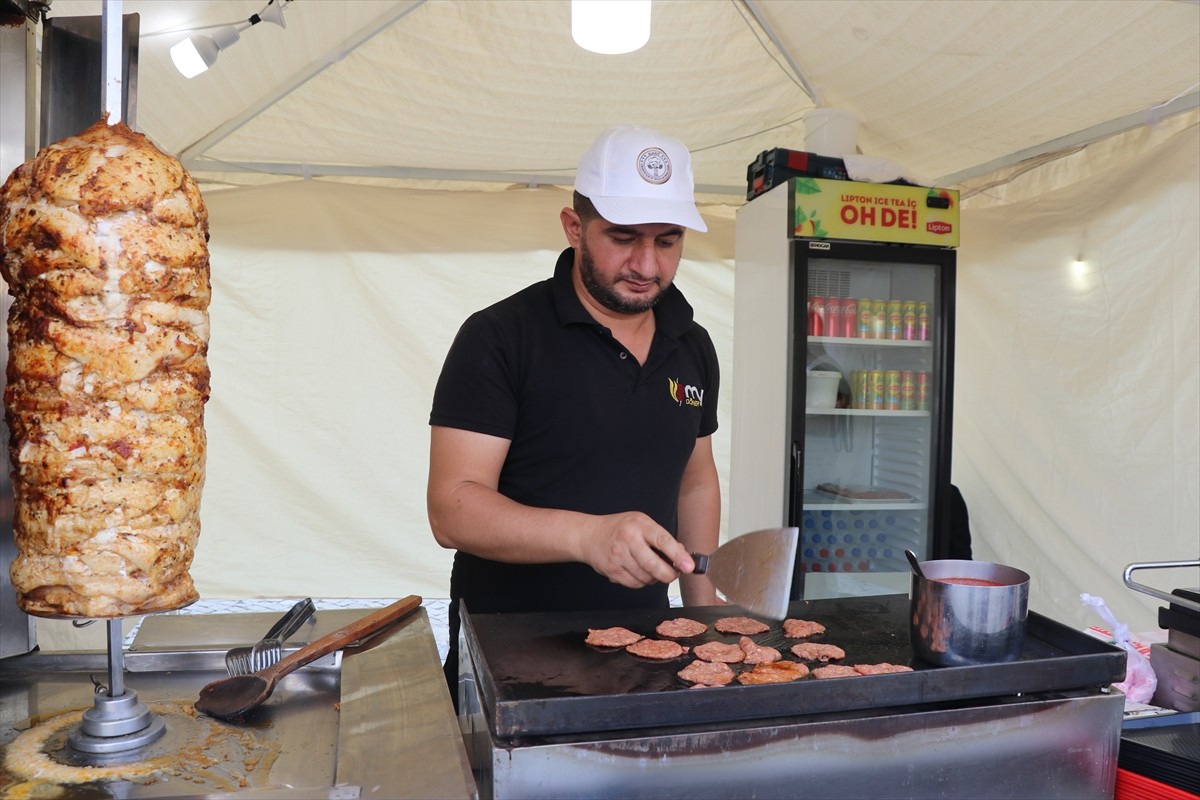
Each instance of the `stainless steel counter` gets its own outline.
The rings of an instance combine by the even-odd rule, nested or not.
[[[328,657],[283,679],[265,705],[247,714],[241,725],[228,725],[206,741],[251,736],[271,753],[261,769],[248,771],[244,786],[230,786],[226,777],[202,771],[180,780],[90,782],[87,797],[301,797],[472,798],[478,796],[440,667],[436,643],[424,608],[418,611],[341,659]],[[225,675],[220,655],[230,647],[255,641],[278,616],[270,613],[193,616],[159,616],[147,618],[127,654],[127,684],[146,705],[190,706],[204,685]],[[0,660],[0,745],[9,748],[23,732],[59,715],[89,707],[93,692],[92,676],[102,680],[107,666],[105,652],[49,655],[33,654]],[[291,640],[291,650],[363,616],[369,610],[318,610],[316,621]],[[170,733],[160,747],[169,747]]]

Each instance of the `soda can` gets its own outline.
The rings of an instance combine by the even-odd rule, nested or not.
[[[825,330],[827,335],[833,337],[841,336],[845,297],[828,296],[826,303]]]
[[[871,338],[880,339],[887,339],[887,300],[876,299],[872,301],[872,328],[873,334]]]
[[[868,370],[860,370],[858,376],[856,385],[859,391],[859,403],[858,408],[863,409],[869,408],[870,404],[870,395],[871,391],[870,384],[870,375]]]
[[[859,332],[858,313],[858,301],[853,298],[843,298],[843,303],[842,330],[838,335],[849,338],[857,337]]]
[[[869,393],[866,408],[877,410],[883,410],[885,407],[886,389],[886,377],[884,371],[876,370],[870,370],[869,375],[868,391]]]
[[[922,341],[930,340],[930,318],[928,302],[916,302],[916,314],[917,318],[916,329],[916,339]]]
[[[874,338],[874,301],[868,298],[863,298],[858,300],[858,337],[867,339]]]
[[[885,399],[884,406],[885,410],[900,410],[902,402],[901,391],[901,373],[896,370],[890,370],[885,372]]]
[[[906,340],[913,340],[917,338],[917,305],[915,301],[909,300],[903,302],[902,311],[902,338]]]
[[[868,372],[860,370],[853,370],[850,374],[851,402],[851,408],[856,409],[860,409],[865,408],[868,382]]]
[[[916,373],[913,371],[901,371],[901,410],[916,410],[917,406],[916,389]]]
[[[886,339],[897,340],[902,339],[902,302],[898,300],[888,300],[886,308]]]
[[[916,373],[916,410],[929,411],[929,373],[926,371],[920,371]]]
[[[813,295],[808,298],[808,334],[814,336],[821,336],[825,335],[826,299],[822,296]]]

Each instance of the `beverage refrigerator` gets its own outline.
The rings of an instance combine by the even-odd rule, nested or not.
[[[732,437],[729,524],[736,533],[781,525],[798,527],[801,535],[791,596],[805,599],[907,593],[910,573],[903,551],[911,548],[920,559],[947,557],[952,537],[966,533],[952,525],[949,501],[953,396],[955,260],[959,232],[957,192],[902,184],[880,184],[794,176],[755,197],[737,211],[736,236]]]

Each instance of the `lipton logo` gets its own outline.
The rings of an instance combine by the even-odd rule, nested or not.
[[[951,233],[953,229],[952,224],[942,221],[935,221],[927,221],[926,228],[928,232],[937,235],[942,235]]]
[[[680,406],[686,404],[697,408],[702,407],[703,401],[704,390],[694,386],[684,384],[674,379],[668,378],[668,387],[671,398]]]

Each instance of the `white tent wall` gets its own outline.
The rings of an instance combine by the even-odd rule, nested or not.
[[[209,194],[213,285],[208,477],[202,505],[203,529],[193,573],[204,598],[447,596],[450,558],[430,537],[424,505],[430,399],[444,353],[465,315],[547,275],[563,240],[557,216],[570,194],[554,187],[487,192],[433,192],[296,181]],[[1196,558],[1200,529],[1200,234],[1200,126],[1195,112],[1101,142],[1032,169],[987,176],[966,187],[958,285],[954,477],[968,501],[976,558],[999,560],[1031,571],[1033,609],[1080,628],[1100,622],[1077,599],[1082,590],[1098,595],[1135,631],[1153,629],[1156,600],[1126,589],[1119,579],[1126,563]],[[728,491],[733,325],[733,211],[707,206],[708,235],[689,235],[679,282],[717,343],[725,378],[715,452],[723,487]],[[64,624],[41,620],[43,644],[71,641]],[[1089,266],[1085,275],[1069,272],[1080,254]],[[1149,576],[1154,586],[1193,585],[1160,578]]]
[[[432,542],[424,504],[430,399],[442,359],[458,326],[469,313],[548,275],[564,240],[557,218],[570,193],[551,187],[488,192],[419,191],[308,180],[209,193],[213,286],[208,476],[202,506],[203,529],[193,572],[204,598],[447,596],[451,555]],[[1098,622],[1080,607],[1079,591],[1101,595],[1135,631],[1153,628],[1155,602],[1120,585],[1125,563],[1196,557],[1200,447],[1198,232],[1197,120],[1194,113],[1101,142],[1028,171],[980,178],[974,185],[990,186],[964,203],[958,294],[954,475],[969,503],[977,557],[1018,565],[1034,574],[1032,606],[1080,628]],[[689,236],[679,282],[716,342],[725,377],[715,453],[723,486],[728,491],[733,327],[733,212],[728,206],[705,206],[710,233]],[[1082,251],[1092,270],[1074,285],[1063,270]]]
[[[1127,564],[1200,558],[1200,118],[1194,112],[1092,144],[1028,171],[1016,169],[973,182],[984,190],[964,202],[958,283],[953,472],[969,506],[976,557],[1019,566],[1032,574],[1031,605],[1035,610],[1081,627],[1106,624],[1078,600],[1081,591],[1103,597],[1117,618],[1136,632],[1157,629],[1156,609],[1165,603],[1125,587],[1121,577]],[[1198,583],[1195,569],[1138,571],[1135,581],[1164,590]]]
[[[431,399],[442,360],[460,324],[471,313],[549,275],[565,240],[557,215],[570,201],[569,191],[551,188],[476,193],[408,191],[301,181],[261,188],[214,193],[211,198],[213,293],[211,346],[212,398],[205,415],[209,438],[208,478],[203,501],[203,533],[193,572],[203,595],[211,597],[388,597],[416,593],[428,597],[447,597],[451,554],[436,545],[428,528],[425,501]],[[710,216],[710,234],[689,236],[679,283],[720,346],[718,356],[728,364],[732,337],[732,221]],[[728,464],[729,406],[723,406],[717,458]]]
[[[548,275],[563,239],[557,216],[570,194],[549,188],[483,193],[406,191],[306,182],[211,194],[214,290],[209,475],[203,506],[204,530],[194,572],[205,596],[446,596],[450,558],[429,535],[424,504],[430,399],[444,352],[466,315]],[[1023,173],[991,176],[964,205],[958,288],[954,476],[970,507],[976,556],[1016,565],[1034,574],[1033,608],[1079,627],[1100,622],[1077,600],[1081,590],[1100,595],[1134,631],[1154,628],[1157,601],[1123,587],[1120,577],[1127,563],[1195,558],[1200,547],[1200,174],[1196,112],[1102,141]],[[717,343],[725,377],[716,455],[726,491],[732,393],[733,225],[729,208],[709,207],[710,233],[690,236],[679,282]],[[1153,574],[1143,578],[1157,586],[1184,585]],[[1076,275],[1071,264],[1082,254],[1089,271]]]
[[[203,600],[297,597],[331,598],[448,597],[452,553],[435,544],[426,518],[425,499],[432,394],[444,357],[459,326],[469,314],[550,275],[565,241],[558,213],[572,201],[568,189],[515,187],[506,191],[425,191],[298,180],[206,194],[210,217],[212,285],[210,363],[213,382],[204,420],[208,439],[207,477],[201,507],[202,532],[191,572]],[[733,208],[715,204],[702,206],[709,232],[688,235],[677,282],[695,308],[697,320],[711,332],[726,370],[732,357]],[[67,621],[39,620],[39,641],[45,649],[104,648],[103,626],[75,630]],[[730,403],[722,401],[714,446],[724,491],[728,489]]]

